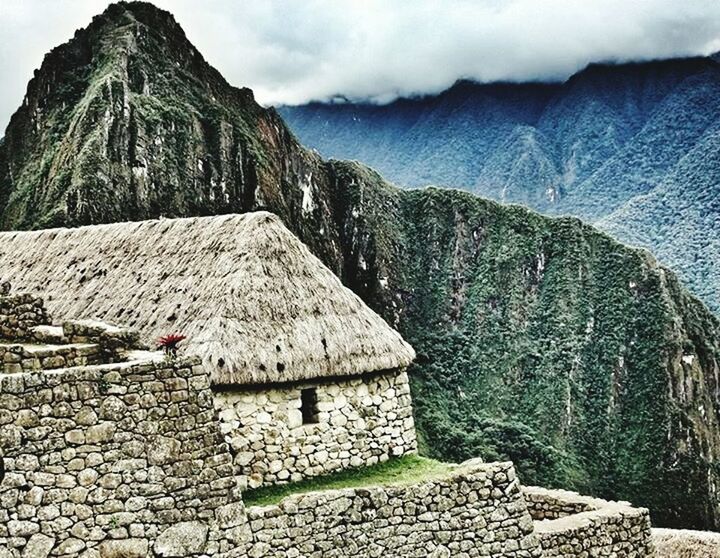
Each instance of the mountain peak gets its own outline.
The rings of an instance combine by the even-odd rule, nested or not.
[[[67,94],[68,84],[81,86],[99,78],[101,73],[127,83],[132,90],[138,93],[148,93],[148,80],[154,75],[170,81],[170,74],[182,74],[181,79],[191,76],[199,83],[203,83],[214,89],[213,94],[220,94],[221,90],[239,95],[243,101],[254,103],[252,92],[246,88],[233,88],[224,79],[203,57],[187,38],[183,29],[172,14],[150,3],[138,1],[124,2],[109,4],[104,12],[94,17],[87,27],[76,30],[72,39],[50,51],[45,57],[41,66],[34,74],[34,79],[29,83],[25,100],[19,112],[37,102],[41,107],[49,101],[55,91],[54,84],[63,83],[63,92]]]
[[[141,27],[169,37],[186,39],[182,28],[171,13],[161,9],[150,3],[144,2],[126,2],[122,1],[109,5],[104,12],[94,17],[88,26],[76,30],[72,39],[67,42],[56,47],[47,54],[45,60],[52,59],[59,53],[66,54],[68,50],[79,47],[83,43],[91,43],[102,39],[118,29],[127,29],[131,31],[136,31]]]
[[[138,38],[147,33],[162,38],[162,42],[186,49],[198,57],[202,57],[187,38],[183,29],[171,13],[159,8],[151,3],[139,1],[125,2],[123,1],[109,5],[103,13],[95,17],[86,30],[91,32],[98,28],[97,37],[110,32],[115,29],[125,29]]]
[[[152,215],[171,210],[186,202],[169,199],[142,170],[149,165],[148,157],[160,156],[160,150],[173,150],[178,160],[187,161],[207,190],[205,201],[217,211],[229,210],[232,204],[222,189],[227,182],[216,174],[228,161],[215,161],[215,172],[196,159],[202,155],[187,152],[189,138],[197,138],[200,143],[225,142],[241,150],[245,163],[249,165],[248,144],[253,143],[249,132],[260,118],[274,119],[274,112],[259,107],[249,89],[232,87],[197,51],[171,13],[144,2],[122,2],[111,5],[85,28],[77,30],[72,39],[49,52],[28,86],[26,96],[7,128],[0,156],[0,211],[4,211],[0,224],[4,227],[30,227],[71,222],[77,224],[97,220],[88,204],[94,189],[104,189],[111,183],[130,184],[130,196],[151,194],[158,197]],[[42,207],[42,223],[28,216],[31,207]],[[253,169],[234,170],[246,179],[255,174]],[[177,168],[177,182],[191,170]]]
[[[75,38],[87,33],[96,36],[115,28],[141,24],[162,34],[177,35],[184,38],[185,34],[182,28],[176,20],[172,13],[162,9],[149,2],[135,1],[128,2],[120,1],[109,5],[101,14],[95,16],[87,27],[76,30]]]
[[[146,23],[164,23],[173,26],[179,26],[172,13],[168,11],[164,10],[149,2],[141,1],[120,1],[108,5],[105,11],[99,17],[106,17],[111,19],[117,17],[122,17],[123,14],[131,14],[137,19]]]

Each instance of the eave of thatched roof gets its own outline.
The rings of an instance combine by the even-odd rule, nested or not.
[[[414,350],[379,316],[369,308],[328,269],[272,213],[258,213],[200,218],[159,220],[42,231],[0,233],[0,276],[11,280],[14,288],[42,294],[54,319],[96,318],[137,328],[148,341],[172,332],[186,334],[185,352],[200,356],[208,364],[214,384],[262,384],[358,374],[407,366],[414,359]]]

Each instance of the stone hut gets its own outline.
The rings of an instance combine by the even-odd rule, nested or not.
[[[417,450],[406,367],[412,362],[415,353],[403,338],[347,288],[272,213],[260,212],[241,215],[149,221],[41,231],[0,233],[0,268],[27,292],[43,292],[49,312],[70,319],[91,317],[136,328],[148,340],[173,332],[188,336],[184,353],[201,357],[209,373],[223,430],[241,472],[241,482],[249,486],[295,481],[345,468],[367,466]]]

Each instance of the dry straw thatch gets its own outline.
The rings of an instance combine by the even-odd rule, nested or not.
[[[656,547],[657,558],[720,558],[720,533],[699,531],[663,529],[653,529],[653,541]]]
[[[261,384],[357,374],[406,366],[414,359],[414,351],[384,320],[370,309],[327,268],[272,213],[258,213],[201,218],[160,220],[41,231],[0,233],[0,276],[10,279],[14,287],[43,295],[54,319],[96,318],[137,328],[148,341],[175,331],[187,335],[186,352],[201,356],[209,366],[214,384]]]

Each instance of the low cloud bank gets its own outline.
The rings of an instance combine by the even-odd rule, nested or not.
[[[593,61],[629,61],[708,53],[720,50],[720,2],[709,0],[682,2],[675,0],[486,0],[302,0],[209,0],[200,4],[195,0],[157,0],[157,5],[173,12],[195,46],[234,84],[253,88],[259,101],[266,104],[301,103],[313,99],[327,99],[339,94],[351,98],[387,102],[398,96],[438,92],[462,77],[485,81],[561,80]],[[105,0],[10,0],[0,3],[0,70],[5,88],[0,98],[0,127],[7,123],[11,112],[21,103],[26,83],[46,51],[67,39],[109,3]]]

